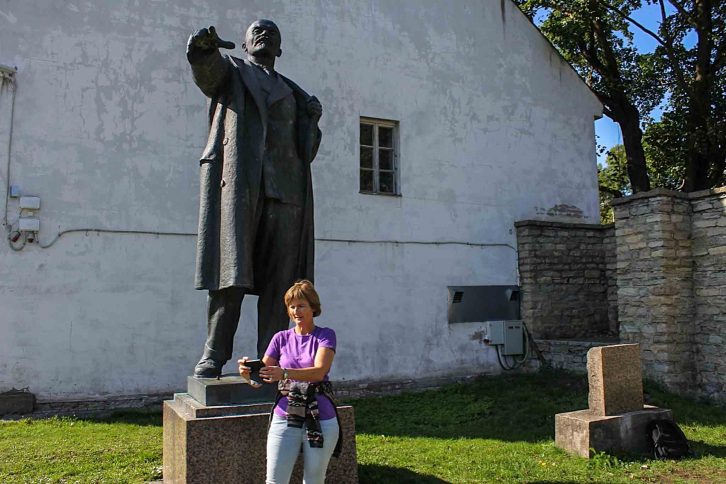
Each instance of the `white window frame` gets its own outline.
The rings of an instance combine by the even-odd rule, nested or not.
[[[389,196],[401,196],[399,173],[399,124],[397,121],[366,117],[361,117],[359,125],[359,193]],[[392,170],[382,170],[385,172],[392,172],[393,178],[393,192],[380,192],[380,179],[379,154],[381,149],[389,149],[385,147],[381,148],[379,144],[379,127],[392,128],[392,146],[390,149],[392,152]],[[369,125],[373,127],[373,146],[362,144],[362,139],[360,138],[361,130],[360,125]],[[373,174],[373,191],[360,189],[361,171],[371,171]],[[361,163],[360,148],[373,148],[372,168],[364,168]]]

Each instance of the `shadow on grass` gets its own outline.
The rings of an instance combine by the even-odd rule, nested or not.
[[[440,390],[355,400],[351,402],[355,406],[357,432],[393,436],[449,438],[483,438],[511,441],[537,442],[554,439],[554,414],[587,408],[588,385],[586,376],[567,373],[542,372],[535,374],[485,377],[463,384],[454,384]]]
[[[359,464],[358,469],[359,481],[362,483],[385,483],[389,482],[402,483],[443,484],[448,484],[449,482],[433,476],[417,473],[405,468],[378,465],[374,464]]]
[[[152,411],[144,410],[127,409],[115,411],[108,415],[84,417],[61,417],[76,420],[96,423],[115,424],[125,424],[141,426],[153,426],[162,427],[162,413],[156,410]]]
[[[554,414],[588,408],[588,384],[586,375],[550,370],[534,374],[503,375],[479,378],[473,382],[451,385],[441,390],[355,400],[351,402],[355,407],[357,432],[376,435],[446,438],[479,438],[531,442],[552,441],[554,437]],[[649,404],[672,409],[676,422],[695,425],[720,426],[726,422],[726,409],[694,401],[668,393],[647,385]],[[702,454],[723,456],[723,448],[698,443],[697,450]]]
[[[700,441],[693,440],[689,442],[691,449],[694,453],[696,458],[700,457],[711,456],[715,457],[722,458],[726,457],[726,446],[716,446]]]

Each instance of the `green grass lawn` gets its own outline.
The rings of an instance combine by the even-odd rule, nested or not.
[[[686,400],[648,386],[648,403],[671,409],[691,441],[696,457],[681,461],[655,461],[648,459],[619,459],[601,454],[590,460],[570,456],[554,447],[554,414],[587,407],[587,377],[560,373],[483,378],[465,385],[453,385],[443,390],[404,394],[399,396],[353,400],[356,414],[359,473],[362,482],[456,482],[726,482],[726,409]],[[141,482],[160,479],[162,452],[161,415],[127,412],[105,419],[58,418],[0,423],[0,482]]]

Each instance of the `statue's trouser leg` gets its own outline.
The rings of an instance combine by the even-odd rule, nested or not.
[[[284,294],[295,281],[301,277],[298,266],[302,217],[302,210],[299,206],[281,203],[275,200],[265,199],[256,240],[255,261],[255,270],[256,284],[259,290],[258,309],[258,337],[257,344],[258,358],[263,356],[274,334],[289,327],[289,319],[284,302]]]
[[[244,289],[236,287],[232,287],[208,292],[208,335],[204,350],[204,357],[225,362],[231,358],[234,337],[239,321],[241,304],[244,296]]]

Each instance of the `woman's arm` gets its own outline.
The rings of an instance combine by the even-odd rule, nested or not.
[[[325,347],[319,347],[316,353],[313,367],[294,369],[287,369],[287,377],[294,380],[312,382],[322,381],[326,374],[329,373],[335,354],[333,349]],[[262,361],[267,365],[260,370],[260,377],[266,382],[275,382],[283,379],[284,370],[280,367],[276,365],[279,363],[272,358],[265,356]],[[271,360],[268,364],[267,358]]]

